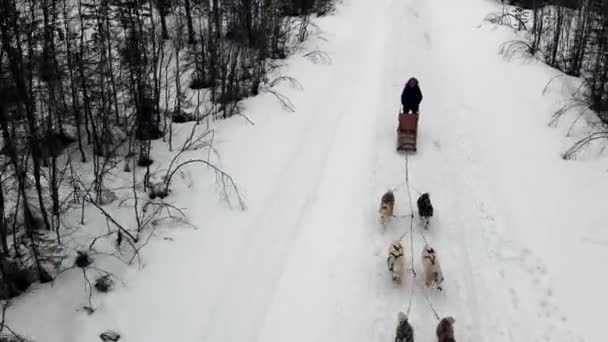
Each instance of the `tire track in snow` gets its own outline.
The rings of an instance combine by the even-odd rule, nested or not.
[[[420,51],[411,51],[417,45],[424,46],[422,31],[424,21],[417,4],[413,2],[393,1],[387,13],[387,22],[391,23],[391,28],[385,49],[391,60],[385,63],[384,73],[387,85],[391,85],[390,90],[381,94],[384,104],[381,108],[382,115],[376,133],[376,143],[378,151],[375,164],[375,191],[371,197],[374,201],[373,223],[372,230],[376,261],[375,294],[374,342],[385,342],[394,340],[398,311],[406,311],[411,296],[412,305],[409,320],[414,327],[417,341],[432,338],[430,326],[426,327],[427,310],[420,292],[422,285],[420,273],[417,246],[421,246],[416,236],[414,243],[414,264],[412,265],[409,233],[403,240],[406,268],[418,269],[418,275],[415,279],[409,271],[405,271],[402,284],[397,285],[392,282],[386,263],[387,249],[392,240],[399,238],[405,231],[409,232],[409,218],[401,219],[394,218],[385,229],[379,224],[377,208],[380,197],[387,189],[396,186],[405,180],[405,163],[403,155],[395,151],[397,136],[396,130],[398,119],[397,115],[402,87],[408,77],[417,72],[417,68],[424,57],[419,55]],[[395,192],[395,215],[406,215],[410,213],[409,202],[406,190],[403,186]],[[414,224],[414,235],[419,228],[416,220]],[[425,148],[419,145],[419,154]],[[405,26],[399,25],[405,21]],[[411,159],[417,158],[412,154]],[[412,286],[414,291],[412,296]]]
[[[422,109],[419,137],[419,152],[410,157],[410,174],[413,185],[423,192],[428,191],[436,194],[435,199],[438,210],[427,237],[430,243],[438,249],[446,277],[444,293],[429,292],[429,298],[441,316],[455,315],[460,340],[483,341],[479,326],[482,319],[477,298],[479,294],[473,265],[466,245],[454,242],[468,239],[462,226],[471,226],[476,217],[466,207],[467,200],[463,198],[463,203],[451,198],[452,189],[468,191],[468,185],[454,184],[450,169],[441,165],[461,165],[451,161],[452,145],[445,150],[439,142],[447,139],[448,144],[459,138],[454,135],[455,127],[462,122],[448,123],[436,118],[444,115],[441,104],[449,104],[449,91],[442,86],[444,76],[434,70],[441,63],[430,49],[432,30],[429,30],[432,19],[426,2],[412,1],[400,10],[394,9],[394,13],[403,13],[408,9],[415,9],[415,21],[410,17],[405,29],[395,26],[395,46],[410,49],[395,48],[395,64],[398,69],[397,75],[408,77],[403,71],[417,75],[422,84],[426,99]],[[383,324],[377,324],[380,330],[374,340],[385,341],[392,339],[396,322],[396,312],[408,301],[410,286],[416,286],[410,316],[418,340],[434,340],[434,329],[437,323],[420,291],[430,292],[424,289],[418,257],[424,243],[417,232],[421,228],[415,224],[414,259],[419,276],[412,282],[410,277],[401,289],[391,289],[387,287],[386,268],[378,280],[378,309]],[[379,162],[386,168],[396,168],[400,173],[387,172],[383,174],[400,175],[385,178],[403,180],[403,157],[396,157],[393,152],[389,163],[386,158],[379,158]],[[407,208],[406,192],[402,191],[396,198],[400,208]],[[395,138],[394,125],[391,129],[391,143],[385,147],[394,151]],[[426,141],[432,137],[434,148]],[[388,245],[389,239],[383,239],[382,245]],[[399,223],[404,228],[409,224],[404,221]],[[388,134],[388,130],[379,133],[381,140],[383,134]],[[396,100],[401,89],[395,89]],[[381,312],[389,307],[389,312]]]
[[[479,279],[479,271],[475,275],[474,270],[492,269],[489,263],[484,264],[484,259],[478,255],[472,256],[470,251],[477,251],[487,243],[479,238],[481,237],[473,232],[478,232],[481,225],[475,214],[475,209],[470,209],[471,203],[475,203],[480,192],[471,190],[479,188],[479,175],[472,177],[473,171],[466,168],[461,170],[460,176],[452,178],[450,186],[453,190],[457,189],[458,197],[451,200],[456,204],[451,212],[459,216],[449,226],[443,227],[448,236],[448,241],[459,241],[456,246],[452,246],[451,250],[446,252],[459,257],[450,258],[446,267],[451,267],[452,281],[460,289],[462,296],[458,298],[459,304],[451,306],[467,306],[471,317],[461,317],[460,322],[467,322],[466,326],[468,338],[472,340],[512,341],[509,336],[505,334],[509,331],[502,326],[503,319],[497,319],[494,315],[486,313],[482,315],[480,311],[480,304],[478,299],[483,298],[488,301],[487,295],[492,294],[497,298],[499,291],[489,290],[486,286],[487,276],[483,279]],[[465,142],[457,149],[466,151],[459,157],[449,157],[449,164],[462,166],[470,164],[469,153]],[[495,325],[494,330],[498,330],[504,339],[500,339],[492,332],[483,331],[489,325]],[[447,156],[458,156],[459,152],[452,153],[446,153]],[[471,184],[469,179],[477,179],[477,185]],[[502,310],[504,310],[504,305],[494,305]],[[452,244],[443,242],[444,246]],[[460,313],[466,315],[466,310]],[[467,138],[460,138],[464,142]]]
[[[491,281],[487,274],[482,281],[489,283],[502,284],[503,288],[495,291],[508,291],[508,295],[496,295],[492,300],[495,306],[500,308],[504,316],[512,317],[506,322],[499,317],[494,317],[494,330],[508,341],[532,340],[537,341],[553,341],[557,339],[564,341],[578,341],[573,332],[564,327],[558,325],[554,322],[566,323],[567,319],[559,311],[553,300],[553,291],[547,278],[547,270],[541,259],[530,249],[516,244],[517,238],[506,240],[502,235],[511,233],[507,232],[505,228],[498,226],[504,224],[504,219],[497,216],[496,210],[490,209],[486,201],[490,197],[486,189],[477,192],[478,198],[473,200],[475,204],[474,208],[478,213],[477,221],[480,225],[474,225],[464,231],[482,232],[482,234],[467,234],[465,241],[479,241],[474,244],[480,246],[486,246],[485,250],[481,250],[489,260],[482,268],[495,270]],[[481,171],[476,163],[468,163],[472,165],[465,173],[470,176],[464,177],[466,188],[480,188]],[[515,283],[526,284],[526,293],[520,293],[515,287],[522,289],[519,284],[514,286],[513,279],[521,279]],[[536,316],[536,322],[534,331],[529,330],[529,319]],[[467,138],[468,143],[466,149],[469,155],[473,154],[472,149],[472,138]],[[468,157],[465,160],[470,162],[472,158]],[[530,302],[538,304],[530,306]],[[483,291],[490,292],[490,288]]]
[[[336,77],[347,74],[335,72],[333,82],[325,85],[328,90],[324,92],[325,98],[317,103],[315,112],[327,113],[331,115],[316,115],[308,121],[306,129],[301,133],[300,142],[284,167],[274,187],[266,198],[263,208],[248,225],[247,235],[233,260],[231,269],[249,269],[244,275],[237,274],[227,281],[230,286],[219,296],[213,309],[211,321],[207,322],[205,339],[209,341],[219,341],[256,340],[257,334],[273,295],[273,290],[281,276],[290,252],[290,248],[299,233],[315,203],[316,192],[323,177],[330,152],[335,142],[336,132],[347,112],[354,109],[343,104],[353,103],[348,99],[352,89],[356,89],[360,80],[355,73],[351,73],[354,83]],[[236,332],[230,328],[235,317],[240,323],[240,330]],[[338,66],[338,68],[355,68],[356,60]],[[318,165],[317,171],[310,175],[310,165]],[[346,32],[348,27],[344,27],[341,33]],[[321,107],[327,103],[331,104],[326,108]],[[331,92],[337,88],[339,93]],[[347,83],[352,87],[343,87]],[[350,40],[358,36],[354,34]]]
[[[484,180],[484,175],[479,153],[474,146],[479,146],[473,142],[479,140],[477,134],[462,124],[470,118],[469,112],[478,110],[466,104],[459,110],[455,110],[452,126],[456,128],[454,132],[459,143],[450,155],[453,165],[461,165],[461,191],[460,201],[474,204],[472,212],[477,212],[476,216],[471,216],[468,220],[468,224],[462,227],[463,240],[469,266],[474,259],[477,267],[470,266],[466,269],[482,269],[487,271],[479,275],[477,283],[483,287],[480,293],[494,293],[487,301],[494,307],[500,308],[501,315],[485,315],[483,336],[487,339],[491,337],[495,340],[500,337],[500,341],[520,341],[524,340],[543,341],[559,339],[565,341],[576,341],[571,331],[555,325],[552,321],[563,320],[553,302],[551,288],[547,286],[545,267],[539,258],[533,255],[532,251],[515,243],[518,239],[513,237],[506,241],[503,235],[512,234],[503,227],[509,222],[497,215],[497,210],[490,207],[488,203],[497,202],[492,198],[489,186]],[[532,282],[522,296],[530,298],[522,301],[518,292],[514,287],[514,283],[525,283],[531,276]],[[516,255],[513,263],[506,263],[502,256],[504,252]],[[530,322],[536,316],[535,330],[530,331]],[[528,304],[530,300],[538,302],[535,309]],[[501,288],[488,288],[485,284],[495,284]],[[468,250],[476,252],[474,258]],[[486,302],[483,307],[491,307]],[[471,250],[468,245],[476,247]],[[521,274],[521,278],[514,275]]]
[[[279,339],[284,340],[369,340],[373,330],[366,328],[373,323],[369,316],[371,303],[369,299],[370,269],[374,269],[369,254],[369,230],[366,213],[362,213],[357,209],[366,206],[371,183],[369,173],[373,158],[373,135],[376,122],[375,113],[378,97],[374,96],[381,92],[383,83],[379,76],[383,58],[383,42],[386,23],[383,18],[385,3],[381,3],[371,12],[359,1],[357,5],[362,17],[370,18],[371,25],[365,27],[365,34],[354,34],[368,44],[361,63],[352,66],[366,71],[357,77],[351,93],[351,100],[344,109],[349,115],[343,117],[335,136],[335,142],[330,149],[330,156],[319,191],[320,200],[309,216],[308,224],[290,263],[305,271],[317,265],[316,271],[321,279],[327,278],[330,282],[305,286],[298,284],[292,267],[287,271],[268,315],[265,328],[261,336],[264,341]],[[302,256],[308,245],[317,246],[318,250],[304,260]],[[299,288],[306,289],[305,299],[289,300],[296,296]],[[299,310],[295,313],[287,302],[295,303]],[[275,326],[282,326],[281,332],[271,331]],[[314,242],[321,237],[322,242]],[[291,319],[285,320],[287,314]]]
[[[247,230],[248,234],[241,247],[237,249],[237,253],[232,266],[227,268],[236,270],[247,268],[249,272],[245,276],[237,274],[225,282],[230,285],[218,299],[212,315],[213,319],[207,326],[207,341],[237,341],[241,335],[248,341],[255,340],[255,332],[259,327],[274,286],[284,266],[283,262],[289,252],[290,246],[298,233],[306,214],[314,203],[315,191],[321,177],[320,173],[304,181],[302,177],[293,177],[299,174],[306,168],[308,163],[317,164],[317,159],[302,161],[302,155],[314,154],[304,147],[319,144],[318,139],[319,135],[327,141],[327,137],[331,137],[331,132],[318,135],[311,134],[312,128],[319,128],[312,124],[304,131],[302,140],[281,173],[280,180],[268,196],[263,208],[249,224]],[[246,316],[239,321],[247,323],[241,325],[239,333],[229,334],[232,316],[239,316],[238,310],[243,307],[248,307]],[[320,155],[321,166],[326,161],[327,151]],[[327,126],[334,132],[338,119],[332,124]],[[252,275],[249,270],[257,270]],[[225,310],[234,310],[230,314]],[[298,199],[302,194],[304,199]],[[258,287],[252,287],[254,282]]]
[[[414,161],[417,165],[414,178],[424,181],[435,194],[436,216],[428,241],[437,247],[446,279],[444,295],[431,297],[440,316],[454,315],[456,319],[457,339],[472,341],[522,341],[511,337],[511,327],[508,317],[518,315],[509,309],[500,289],[488,288],[489,284],[496,284],[496,265],[486,251],[487,241],[478,233],[485,222],[479,219],[477,204],[480,199],[486,198],[482,175],[476,167],[472,142],[467,130],[466,108],[458,106],[462,102],[453,91],[461,80],[453,77],[455,72],[444,67],[443,61],[448,55],[442,49],[441,41],[449,35],[443,28],[442,15],[450,12],[438,2],[431,3],[416,1],[421,16],[420,21],[425,22],[429,35],[424,35],[426,43],[430,42],[433,34],[439,38],[440,45],[435,44],[424,62],[434,70],[426,70],[426,92],[426,116],[421,117],[422,139],[426,129],[436,148],[427,147],[424,155]],[[425,175],[417,170],[434,171],[435,176]]]
[[[525,239],[507,228],[513,224],[506,213],[502,216],[498,207],[492,207],[491,203],[500,204],[486,178],[492,178],[493,168],[487,168],[490,162],[484,158],[482,146],[488,137],[466,124],[472,117],[481,120],[476,126],[491,127],[497,123],[487,115],[471,114],[482,112],[474,105],[476,100],[465,95],[464,98],[454,99],[460,102],[460,110],[455,110],[452,126],[456,127],[461,153],[459,163],[466,167],[461,171],[464,188],[475,189],[474,196],[469,199],[477,213],[478,229],[467,229],[470,241],[475,241],[477,257],[487,259],[483,267],[494,272],[486,272],[479,282],[500,285],[501,296],[493,296],[492,302],[511,318],[506,322],[500,317],[494,317],[494,327],[507,341],[519,341],[523,340],[544,341],[558,339],[562,341],[577,341],[577,337],[566,326],[567,318],[559,310],[553,297],[553,291],[546,267],[539,256],[531,249],[525,246]],[[452,71],[451,86],[462,85],[462,94],[472,94],[479,89],[470,86],[476,81],[464,82],[468,75],[461,74],[462,67]],[[489,293],[493,290],[488,288],[484,291]]]

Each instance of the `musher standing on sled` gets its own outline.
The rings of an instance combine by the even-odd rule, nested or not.
[[[421,103],[423,96],[419,87],[418,81],[415,77],[410,78],[405,86],[401,95],[401,101],[403,108],[403,113],[408,113],[411,111],[417,114],[419,113],[419,104]]]

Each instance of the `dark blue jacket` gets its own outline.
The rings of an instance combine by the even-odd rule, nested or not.
[[[421,91],[418,85],[413,86],[415,87],[410,87],[406,85],[401,95],[401,100],[402,104],[405,108],[409,108],[416,107],[419,105],[423,98]]]

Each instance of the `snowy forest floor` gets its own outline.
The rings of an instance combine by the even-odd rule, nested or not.
[[[603,341],[602,303],[608,303],[608,275],[601,271],[608,260],[608,211],[603,206],[608,189],[606,157],[566,162],[559,155],[578,138],[565,136],[567,121],[551,128],[547,125],[556,106],[566,95],[560,84],[574,80],[559,79],[542,96],[544,86],[557,72],[537,61],[507,61],[497,53],[499,45],[515,35],[507,28],[484,23],[482,19],[500,5],[484,0],[344,0],[334,15],[316,20],[326,40],[310,37],[307,49],[327,51],[333,62],[329,65],[314,64],[301,55],[289,58],[287,73],[299,81],[304,89],[281,88],[298,109],[287,114],[269,93],[244,101],[246,114],[255,122],[254,127],[238,116],[217,124],[215,145],[221,156],[221,166],[234,177],[247,200],[247,211],[231,211],[217,195],[212,172],[202,167],[191,167],[192,182],[175,187],[170,200],[185,211],[197,229],[159,229],[158,234],[171,239],[154,238],[143,252],[144,269],[128,268],[118,274],[126,285],[97,300],[98,311],[89,316],[76,309],[87,301],[79,271],[65,273],[53,287],[44,285],[19,299],[6,316],[11,327],[40,342],[94,342],[106,328],[121,332],[123,341],[235,342],[240,341],[393,341],[397,312],[406,306],[414,285],[411,318],[417,341],[433,341],[436,321],[422,293],[426,293],[440,316],[455,316],[458,341]],[[381,194],[405,181],[405,159],[395,151],[397,114],[401,89],[410,76],[418,77],[424,97],[421,107],[418,152],[408,158],[412,191],[429,192],[436,211],[426,238],[438,250],[446,280],[443,293],[424,289],[419,256],[424,244],[417,221],[414,227],[413,254],[418,277],[397,286],[391,282],[385,261],[388,244],[410,228],[408,219],[396,219],[384,230],[378,222],[378,207]],[[396,211],[399,216],[411,213],[404,186],[396,192]],[[407,257],[410,253],[409,237],[404,239]],[[185,124],[179,130],[186,136],[191,128]]]

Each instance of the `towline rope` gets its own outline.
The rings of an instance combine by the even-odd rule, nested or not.
[[[414,250],[413,239],[413,228],[414,214],[414,210],[412,202],[409,179],[409,162],[408,153],[405,154],[406,181],[408,197],[411,215],[410,213],[410,227],[409,231],[410,235],[410,247],[411,257],[412,271],[415,277],[414,264],[414,255],[413,248]]]
[[[406,312],[406,316],[409,316],[413,300],[413,296],[415,287],[415,283],[414,281],[416,274],[414,268],[414,254],[413,233],[414,211],[413,203],[411,195],[411,190],[412,186],[410,185],[409,176],[409,153],[405,152],[405,166],[406,180],[399,187],[403,186],[404,183],[407,187],[408,199],[411,213],[410,214],[410,224],[409,231],[406,230],[400,238],[401,241],[409,232],[410,236],[411,267],[412,274],[412,278],[411,289]],[[424,290],[421,291],[433,314],[435,318],[439,321],[440,317],[437,312],[435,308],[430,300]],[[423,232],[419,232],[423,239],[426,245],[428,245],[428,242]],[[414,189],[414,190],[420,194],[421,193]]]
[[[434,307],[430,300],[425,292],[426,291],[422,291],[423,295],[432,311],[435,317],[438,321],[440,321],[440,317]]]

